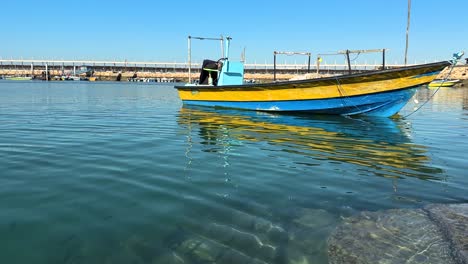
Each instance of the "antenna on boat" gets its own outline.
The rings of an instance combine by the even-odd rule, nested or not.
[[[245,56],[246,46],[245,48],[244,46],[243,51],[241,54],[241,60],[244,64],[246,60]]]
[[[200,37],[196,37],[188,35],[188,67],[189,83],[191,83],[191,39],[206,40],[214,40],[221,41],[221,47],[222,57],[224,57],[224,40],[223,35],[220,35],[220,38],[214,38]],[[230,40],[229,36],[227,39],[229,39]]]
[[[407,21],[406,38],[405,55],[404,62],[405,67],[407,64],[407,56],[408,48],[409,36],[410,20],[411,2],[411,0],[408,0],[408,8]]]
[[[224,42],[224,38],[222,34],[221,33],[220,38],[221,50],[222,58],[226,57],[225,56]]]

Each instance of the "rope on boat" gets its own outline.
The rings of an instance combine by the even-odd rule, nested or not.
[[[355,58],[349,60],[352,61],[353,61],[354,63],[355,59],[356,61],[359,56],[360,56],[361,52],[358,52],[356,56],[355,57]],[[346,54],[345,57],[346,59]]]
[[[447,81],[451,74],[458,61],[464,54],[464,52],[461,52],[453,54],[453,59],[451,60],[450,61],[452,65],[451,66],[449,71],[445,77],[434,92],[428,99],[412,112],[405,116],[403,116],[403,118],[407,118],[407,117],[412,115],[418,111],[419,110],[432,99],[446,81]]]
[[[345,98],[346,100],[348,97],[345,92],[341,85],[341,84],[337,76],[335,74],[335,78],[337,82],[338,86],[338,90],[342,96],[343,105],[350,108],[351,107],[347,106]],[[352,104],[351,106],[357,109],[359,113],[361,111],[357,105]]]

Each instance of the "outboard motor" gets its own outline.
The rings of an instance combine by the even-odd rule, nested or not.
[[[218,63],[215,61],[207,59],[203,61],[199,80],[199,84],[209,84],[209,78],[210,76],[212,80],[212,84],[216,86],[217,85],[218,75]]]

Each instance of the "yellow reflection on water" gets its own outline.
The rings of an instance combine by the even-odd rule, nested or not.
[[[361,167],[377,176],[396,178],[403,176],[416,177],[423,179],[438,179],[437,174],[441,173],[441,169],[430,167],[426,147],[412,143],[410,139],[411,128],[402,121],[395,121],[387,118],[369,119],[354,119],[337,116],[310,116],[276,115],[260,112],[254,112],[194,107],[183,107],[180,111],[178,120],[179,124],[185,127],[192,138],[197,135],[202,139],[201,144],[214,145],[221,141],[236,144],[250,142],[265,142],[274,146],[279,146],[280,151],[288,152],[292,155],[299,155],[311,158],[310,166],[315,166],[327,161],[352,164]]]

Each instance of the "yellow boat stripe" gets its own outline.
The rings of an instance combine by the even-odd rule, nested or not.
[[[179,89],[179,95],[182,100],[226,101],[237,101],[241,102],[254,101],[270,101],[293,100],[302,100],[319,99],[334,98],[346,96],[353,96],[377,93],[407,88],[431,82],[436,76],[423,76],[415,78],[413,75],[408,77],[374,81],[348,83],[340,84],[336,79],[334,83],[329,80],[322,82],[295,84],[292,89],[285,85],[283,90],[281,86],[273,88],[269,87],[257,86],[256,89],[232,89],[220,87],[212,87],[199,90],[195,87],[191,87],[191,89]]]

